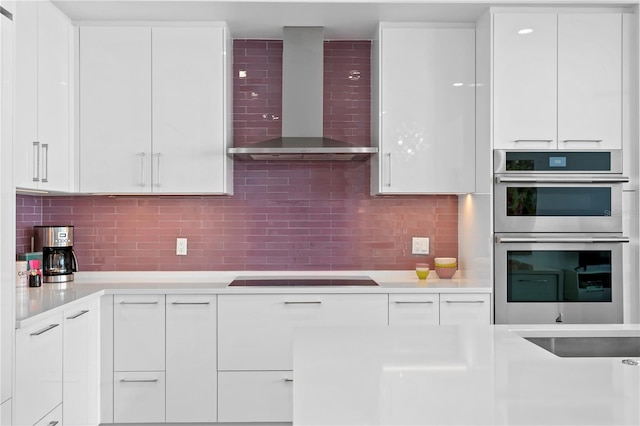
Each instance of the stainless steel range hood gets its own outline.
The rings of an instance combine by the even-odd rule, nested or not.
[[[282,107],[282,137],[276,138],[242,147],[229,148],[228,153],[242,160],[345,160],[349,161],[364,160],[379,150],[375,147],[363,147],[323,137],[323,27],[283,27],[283,84]]]

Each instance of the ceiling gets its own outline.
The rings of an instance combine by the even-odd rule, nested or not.
[[[374,33],[378,21],[413,22],[417,21],[438,22],[475,22],[492,3],[503,5],[515,3],[502,0],[488,2],[481,0],[442,0],[438,2],[427,0],[354,0],[348,1],[332,0],[321,2],[310,0],[283,0],[276,2],[261,0],[245,1],[190,0],[52,0],[74,22],[96,21],[227,21],[233,38],[282,39],[282,26],[323,26],[326,39],[334,40],[345,39],[370,39]],[[624,0],[614,3],[604,0],[600,3],[617,4],[629,3],[630,0]],[[530,0],[528,4],[541,4],[535,0]],[[548,0],[548,3],[558,3],[558,0]],[[577,0],[566,0],[571,4],[575,4]],[[594,2],[585,0],[585,4]]]

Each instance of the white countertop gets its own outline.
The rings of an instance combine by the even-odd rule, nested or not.
[[[491,293],[491,286],[488,281],[467,278],[439,279],[433,270],[427,280],[418,280],[414,271],[240,271],[208,271],[204,272],[94,272],[76,273],[74,282],[63,285],[53,284],[44,284],[39,288],[16,288],[16,327],[21,328],[39,320],[44,315],[71,307],[70,304],[87,297],[98,297],[104,294],[236,294],[331,293],[336,294],[373,293]],[[372,277],[380,286],[343,286],[327,287],[315,286],[293,287],[228,287],[229,283],[238,277],[266,277],[298,278],[323,277],[342,278],[357,277]]]
[[[623,364],[620,358],[561,358],[523,339],[520,335],[531,337],[553,334],[632,334],[640,336],[640,325],[563,325],[530,326],[473,326],[306,328],[297,330],[294,342],[294,425],[617,425],[640,425],[640,367]]]

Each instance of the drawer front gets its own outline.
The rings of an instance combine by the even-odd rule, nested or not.
[[[114,374],[114,423],[159,423],[165,421],[165,380],[164,373],[160,372],[123,372]]]
[[[218,378],[219,389],[218,408],[218,422],[291,422],[293,418],[293,385],[291,371],[270,371],[268,372],[220,372]]]
[[[389,297],[389,325],[439,325],[439,294],[402,294],[398,295],[392,294]]]
[[[288,295],[220,295],[218,301],[219,337],[218,370],[292,370],[293,348],[292,338],[294,329],[301,326],[366,325],[388,325],[388,296],[383,294],[343,295],[320,294]]]
[[[57,314],[24,329],[16,330],[15,363],[15,379],[13,419],[15,425],[33,425],[62,402],[63,358],[63,314]]]
[[[478,293],[480,294],[440,294],[440,325],[471,324],[491,324],[491,299],[490,294]]]
[[[114,300],[114,371],[163,371],[165,367],[165,295],[115,295]]]

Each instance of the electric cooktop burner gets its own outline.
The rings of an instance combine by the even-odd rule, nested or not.
[[[378,286],[378,283],[368,277],[338,278],[285,278],[287,279],[273,278],[240,277],[232,282],[228,286],[273,286],[282,287],[305,286]]]

